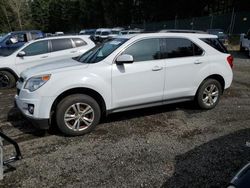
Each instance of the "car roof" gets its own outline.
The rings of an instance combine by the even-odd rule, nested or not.
[[[215,35],[208,34],[194,33],[176,33],[170,32],[172,33],[145,33],[135,34],[125,35],[121,35],[115,38],[123,38],[130,39],[134,37],[142,38],[145,37],[187,37],[204,38],[219,38]]]
[[[163,33],[200,33],[205,34],[206,32],[205,31],[195,30],[186,30],[172,29],[164,29],[166,30],[161,30],[158,32]]]
[[[64,36],[59,36],[47,37],[34,40],[32,40],[32,42],[35,41],[49,40],[56,39],[73,38],[89,38],[89,36],[87,35],[62,35]]]
[[[21,31],[15,31],[9,32],[12,34],[21,33],[34,32],[38,32],[42,33],[42,31],[38,30],[25,30]]]

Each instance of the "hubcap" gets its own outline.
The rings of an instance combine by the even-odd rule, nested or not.
[[[64,117],[64,121],[68,128],[75,131],[81,131],[87,129],[93,123],[94,119],[94,112],[93,108],[89,105],[84,103],[78,103],[71,105],[66,111]]]
[[[0,72],[0,88],[4,88],[9,86],[9,80],[8,76]]]
[[[204,104],[208,106],[212,106],[217,102],[219,95],[219,90],[216,85],[212,84],[210,84],[210,85],[206,87],[203,93],[203,95],[202,99]]]

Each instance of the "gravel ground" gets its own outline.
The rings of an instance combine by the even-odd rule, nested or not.
[[[16,90],[8,90],[0,91],[0,126],[6,134],[17,140],[20,145],[24,159],[13,164],[16,170],[9,170],[5,175],[4,180],[0,181],[0,187],[133,187],[210,187],[224,187],[238,170],[250,160],[250,149],[246,143],[250,141],[250,60],[243,55],[235,54],[234,82],[231,88],[226,91],[219,105],[212,111],[203,111],[195,109],[191,103],[184,103],[140,110],[111,115],[90,134],[78,137],[65,137],[56,131],[46,132],[35,129],[30,123],[25,120],[13,106],[13,97]],[[9,154],[13,151],[10,145],[5,145],[5,154]]]

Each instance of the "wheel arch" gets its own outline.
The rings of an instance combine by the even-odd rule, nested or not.
[[[75,88],[69,89],[60,94],[55,100],[52,105],[51,110],[51,116],[56,111],[56,107],[59,103],[62,100],[66,97],[70,95],[77,94],[85,94],[95,99],[100,106],[101,110],[101,113],[104,114],[106,113],[106,104],[104,99],[101,94],[96,91],[92,89],[88,88],[76,87],[78,88]]]
[[[8,68],[0,68],[0,71],[5,71],[9,72],[15,77],[16,81],[17,81],[19,77],[12,69]]]
[[[199,86],[196,92],[196,94],[197,96],[197,91],[198,93],[199,89],[202,85],[205,80],[210,79],[214,79],[218,81],[221,85],[222,89],[222,94],[224,92],[225,88],[225,81],[223,77],[224,76],[222,76],[218,74],[215,74],[211,75],[202,80],[202,81]]]

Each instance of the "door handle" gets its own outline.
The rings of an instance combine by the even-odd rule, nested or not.
[[[160,66],[156,66],[154,67],[153,67],[152,71],[159,71],[163,69],[164,68]]]
[[[69,53],[76,53],[78,51],[72,51]]]
[[[202,61],[198,60],[197,60],[193,63],[197,65],[204,63]]]
[[[47,56],[43,56],[40,58],[44,58],[42,59],[49,57]]]

